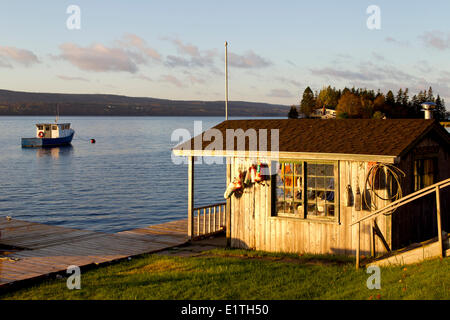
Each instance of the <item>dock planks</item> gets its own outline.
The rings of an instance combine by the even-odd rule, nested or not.
[[[112,234],[54,226],[0,217],[0,249],[4,247],[17,248],[11,253],[0,255],[0,288],[16,282],[44,276],[57,272],[65,272],[68,266],[75,265],[81,267],[93,264],[99,264],[142,254],[155,252],[183,244],[188,241],[187,232],[187,219],[179,220]]]

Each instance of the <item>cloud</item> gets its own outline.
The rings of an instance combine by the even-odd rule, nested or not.
[[[418,37],[424,42],[424,43],[427,47],[431,47],[440,50],[445,50],[450,48],[450,33],[446,33],[439,31],[431,31],[433,32],[428,31]]]
[[[174,85],[179,88],[185,87],[185,84],[177,78],[171,75],[162,75],[160,79],[161,79],[161,81],[170,83],[170,84]]]
[[[285,89],[273,89],[266,95],[270,97],[285,98],[291,98],[295,96],[292,93]]]
[[[396,39],[392,37],[386,37],[385,39],[385,43],[386,42],[402,47],[409,47],[410,45],[411,44],[407,41],[401,41]]]
[[[167,40],[173,43],[176,47],[179,54],[186,54],[192,57],[199,57],[200,55],[200,51],[198,47],[194,45],[190,44],[186,44],[182,42],[182,41],[176,38],[175,39],[171,38],[165,38],[165,40]]]
[[[380,54],[376,53],[377,52],[372,52],[372,56],[377,60],[380,61],[384,61],[385,59],[385,57]]]
[[[40,62],[36,55],[32,51],[13,47],[5,46],[0,46],[0,57],[3,61],[0,61],[0,66],[5,67],[13,67],[9,62],[14,62],[28,67],[34,64],[40,63]]]
[[[287,59],[286,62],[287,63],[292,66],[296,67],[297,65],[293,62],[291,60]]]
[[[171,67],[189,67],[191,64],[190,60],[187,59],[182,57],[172,55],[168,55],[166,58],[166,63],[165,61],[166,66]]]
[[[145,40],[134,34],[133,34],[128,33],[123,36],[122,40],[117,41],[122,47],[129,48],[134,48],[138,50],[138,51],[146,56],[158,61],[162,60],[161,59],[161,55],[156,50],[152,48],[147,46]]]
[[[58,78],[62,80],[71,81],[82,81],[89,82],[89,80],[85,78],[81,77],[73,77],[61,75],[57,75]]]
[[[283,83],[288,84],[293,86],[298,87],[302,86],[302,83],[298,81],[289,78],[281,77],[276,77],[277,80]]]
[[[216,58],[218,54],[216,49],[208,50],[201,50],[196,46],[191,44],[187,44],[177,38],[166,38],[168,37],[162,39],[169,41],[174,44],[177,50],[178,55],[167,55],[165,65],[172,68],[177,67],[209,67],[213,68],[214,63]]]
[[[154,80],[149,77],[142,74],[140,74],[133,77],[136,79],[143,80],[151,82],[154,82],[152,81]]]
[[[121,48],[110,48],[100,44],[94,44],[88,47],[82,47],[72,43],[65,43],[59,46],[62,52],[58,58],[68,61],[77,67],[82,70],[99,72],[112,71],[121,71],[133,73],[137,72],[138,68],[137,64],[144,63],[144,59],[138,54],[129,52]]]
[[[73,43],[65,43],[60,45],[61,54],[53,58],[66,60],[82,70],[99,72],[114,71],[121,71],[135,73],[138,71],[138,65],[147,63],[149,59],[160,62],[162,58],[158,51],[146,45],[145,40],[134,34],[127,33],[119,40],[115,41],[115,45],[110,47],[100,43],[96,43],[86,47],[83,47]]]
[[[207,81],[199,76],[192,74],[191,72],[185,71],[186,72],[182,72],[187,76],[187,78],[193,85],[198,84],[205,84],[206,82]]]
[[[229,65],[232,66],[239,68],[263,68],[272,65],[272,62],[256,54],[252,51],[251,50],[242,55],[240,55],[233,53],[229,53],[228,57]]]
[[[371,71],[365,70],[356,71],[346,70],[341,70],[329,67],[317,69],[310,69],[311,73],[317,76],[324,76],[344,79],[349,80],[358,80],[369,81],[378,79],[384,77],[380,74],[378,74]]]

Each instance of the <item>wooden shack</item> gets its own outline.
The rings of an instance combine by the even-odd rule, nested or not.
[[[270,120],[227,120],[173,149],[175,155],[189,157],[189,181],[188,212],[190,223],[188,232],[190,236],[195,236],[193,192],[194,157],[225,157],[227,161],[227,186],[240,176],[243,180],[249,171],[259,166],[266,169],[260,182],[246,183],[229,197],[226,204],[226,231],[229,245],[236,248],[245,248],[268,251],[323,254],[355,254],[355,250],[360,250],[362,254],[378,254],[419,241],[427,240],[437,235],[436,202],[432,199],[420,199],[396,210],[378,216],[369,223],[352,224],[400,198],[450,177],[450,135],[437,121],[420,119],[392,119],[386,120],[364,119],[327,120],[307,119]],[[442,190],[438,189],[440,194],[441,230],[450,231],[450,195],[447,188]]]

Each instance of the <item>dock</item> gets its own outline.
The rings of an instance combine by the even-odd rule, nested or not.
[[[143,254],[156,252],[185,244],[189,239],[187,233],[189,220],[185,219],[111,234],[93,231],[82,230],[0,217],[0,289],[21,281],[43,278],[56,273],[66,272],[68,266],[75,265],[81,268],[90,265],[97,265]]]

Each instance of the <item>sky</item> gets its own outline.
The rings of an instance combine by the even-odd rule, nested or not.
[[[10,1],[0,0],[0,89],[36,92],[77,93],[100,93],[182,100],[224,100],[225,93],[225,40],[228,45],[229,100],[265,102],[289,105],[298,104],[304,89],[309,86],[315,91],[329,85],[337,88],[352,87],[398,91],[399,88],[409,88],[410,96],[430,86],[450,103],[450,0],[414,1],[355,0],[277,1],[254,0],[126,1],[75,0],[67,1]],[[78,7],[80,14],[76,15],[77,11],[67,9],[74,5]],[[380,11],[370,10],[375,5]]]

